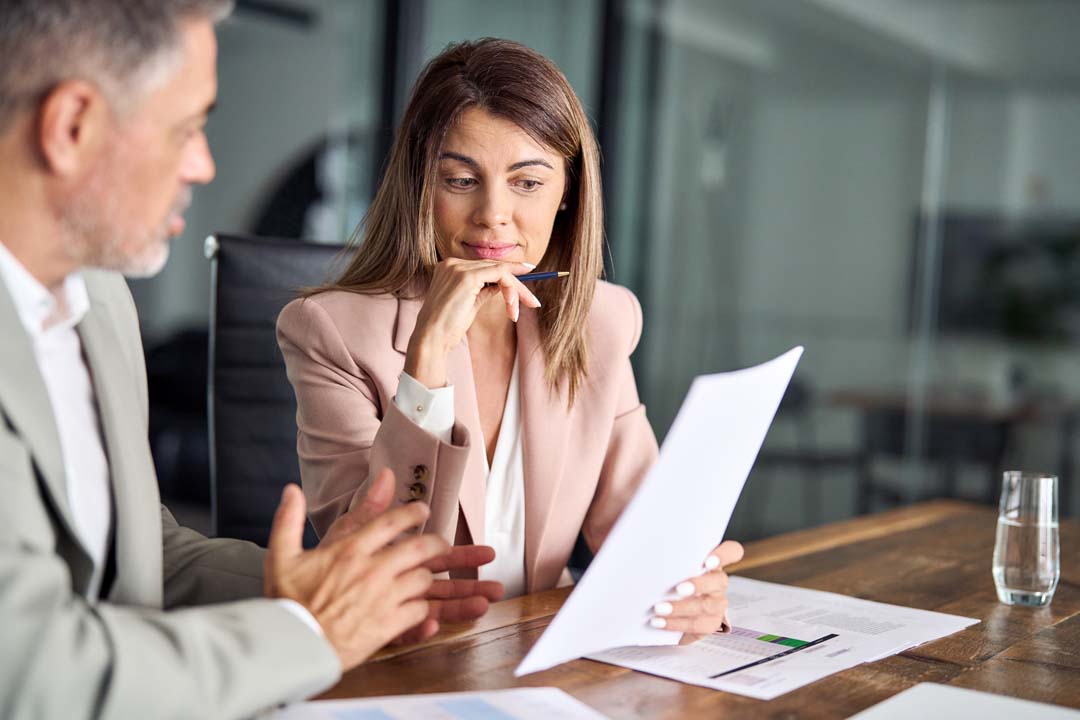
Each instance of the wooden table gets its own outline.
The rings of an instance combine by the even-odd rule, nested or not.
[[[1043,608],[1008,607],[997,602],[990,572],[996,514],[989,509],[954,501],[934,501],[748,544],[746,559],[732,570],[748,577],[846,594],[851,596],[977,618],[983,621],[961,632],[872,664],[858,666],[767,702],[680,683],[584,659],[516,680],[512,672],[566,598],[566,588],[497,603],[480,621],[446,628],[424,645],[387,651],[349,674],[324,697],[348,697],[475,690],[530,686],[557,686],[612,718],[844,718],[921,681],[949,684],[1080,708],[1080,522],[1062,523],[1062,578],[1051,606]]]

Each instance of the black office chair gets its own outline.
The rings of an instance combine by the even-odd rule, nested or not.
[[[208,399],[211,487],[213,526],[218,536],[246,539],[265,546],[283,487],[289,482],[300,483],[296,443],[296,402],[276,340],[275,325],[279,312],[302,288],[319,285],[344,265],[343,246],[306,243],[300,241],[223,235],[208,237],[204,251],[211,264],[211,300]],[[308,548],[316,544],[316,537],[309,523],[303,540]]]

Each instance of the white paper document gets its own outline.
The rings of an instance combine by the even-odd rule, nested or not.
[[[519,688],[513,689],[479,692],[404,695],[352,700],[327,700],[295,704],[264,717],[264,720],[549,720],[553,718],[564,718],[568,720],[605,720],[604,716],[561,690],[554,688]]]
[[[613,528],[583,578],[515,672],[519,677],[608,648],[632,645],[666,646],[676,644],[681,634],[649,627],[652,606],[669,595],[676,584],[703,572],[703,561],[721,540],[743,486],[802,353],[800,346],[771,361],[746,370],[696,377],[665,440],[658,460]]]
[[[768,700],[852,666],[880,659],[974,625],[979,620],[847,597],[843,595],[776,584],[733,576],[728,587],[729,617],[733,625],[731,634],[714,634],[691,645],[661,648],[627,647],[591,654],[589,658],[697,685]]]
[[[851,720],[908,720],[913,717],[922,720],[956,720],[960,718],[978,718],[982,720],[1080,720],[1080,711],[1072,709],[967,689],[931,683],[920,683],[852,717]]]

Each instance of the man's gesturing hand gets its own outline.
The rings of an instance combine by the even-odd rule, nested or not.
[[[437,632],[441,623],[469,621],[480,617],[487,612],[490,602],[501,600],[505,590],[500,582],[485,580],[458,579],[436,579],[424,596],[430,602],[427,618],[394,640],[397,645],[427,640]],[[385,468],[376,475],[363,496],[359,489],[350,510],[336,519],[322,539],[321,546],[335,543],[364,527],[387,510],[393,500],[394,488],[394,476],[390,470]],[[445,554],[424,564],[433,573],[467,570],[474,571],[481,566],[491,562],[495,556],[495,550],[488,546],[463,545],[453,547]]]
[[[432,585],[432,572],[424,565],[448,552],[450,546],[438,536],[421,535],[390,545],[402,532],[422,524],[430,512],[424,503],[414,503],[385,512],[363,526],[338,535],[333,542],[324,542],[313,550],[303,551],[302,538],[306,517],[306,502],[298,486],[289,485],[285,489],[272,526],[268,551],[265,558],[264,590],[267,597],[291,599],[303,605],[317,620],[346,670],[360,664],[389,641],[425,620],[429,614],[428,602],[423,597]]]
[[[424,621],[395,640],[395,644],[404,644],[422,641],[432,637],[439,629],[441,623],[469,621],[483,616],[491,603],[502,599],[504,592],[503,584],[498,581],[466,579],[436,579],[426,594],[429,604],[429,615]],[[488,546],[463,545],[453,547],[448,554],[427,563],[426,567],[434,573],[456,570],[473,570],[494,560],[495,550]]]

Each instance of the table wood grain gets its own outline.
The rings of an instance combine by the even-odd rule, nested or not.
[[[992,509],[953,501],[935,501],[749,543],[745,560],[731,571],[752,578],[829,591],[872,600],[978,618],[983,622],[955,634],[886,659],[847,670],[770,701],[761,701],[668,680],[598,662],[579,660],[519,679],[512,672],[561,605],[569,590],[558,589],[495,604],[486,616],[475,622],[446,627],[427,643],[387,650],[347,675],[323,697],[340,698],[412,693],[481,690],[527,686],[557,686],[612,718],[845,718],[918,682],[937,682],[1080,708],[1080,523],[1062,523],[1062,578],[1052,604],[1045,608],[1007,607],[997,601],[990,572],[996,517]]]

